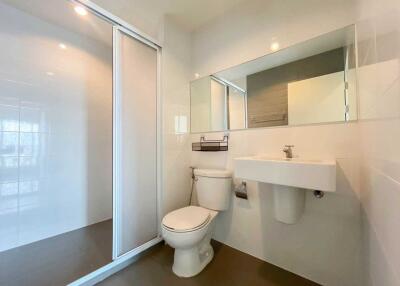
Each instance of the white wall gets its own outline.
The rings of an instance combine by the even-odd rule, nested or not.
[[[364,258],[366,274],[364,285],[382,285],[389,286],[400,285],[400,149],[400,25],[400,2],[396,0],[363,0],[358,2],[359,21],[358,25],[359,45],[359,76],[360,126],[360,145],[362,149],[361,172],[361,198],[363,209],[363,235],[366,253]]]
[[[167,16],[164,21],[163,33],[162,66],[162,102],[163,124],[163,213],[165,214],[173,210],[187,205],[189,201],[190,189],[190,140],[189,136],[190,116],[190,104],[189,87],[191,60],[190,51],[191,35],[170,20]],[[180,122],[187,122],[187,124],[177,124]]]
[[[230,132],[229,149],[226,153],[208,153],[192,152],[192,164],[198,167],[232,168],[233,157],[259,154],[282,155],[281,150],[284,144],[294,144],[296,154],[305,157],[336,158],[338,163],[337,193],[326,195],[321,201],[308,194],[306,204],[306,212],[298,224],[291,226],[280,224],[273,219],[270,185],[248,182],[249,200],[244,201],[233,196],[231,208],[218,217],[214,238],[233,247],[315,281],[324,285],[359,285],[360,273],[359,265],[360,251],[360,206],[358,198],[358,152],[359,148],[357,124],[335,124],[314,126],[269,128]],[[251,0],[226,13],[226,15],[201,28],[193,34],[193,71],[203,76],[263,55],[268,52],[272,41],[279,41],[281,48],[320,34],[354,23],[353,2],[340,0],[324,1],[307,0],[303,1],[271,1]],[[223,134],[205,134],[212,138],[219,137]],[[192,141],[198,141],[198,135],[192,135]],[[235,21],[231,21],[231,15],[235,15]]]
[[[231,132],[229,142],[230,151],[218,153],[192,152],[192,165],[205,168],[225,168],[233,170],[233,158],[243,156],[262,154],[274,156],[282,156],[281,149],[286,144],[295,144],[295,154],[307,158],[337,158],[337,193],[327,194],[320,200],[316,199],[308,192],[306,200],[306,210],[300,222],[294,225],[284,225],[273,219],[272,191],[270,185],[248,182],[249,201],[238,199],[232,195],[231,208],[218,217],[214,238],[233,247],[324,285],[358,285],[360,244],[360,208],[357,196],[358,172],[356,153],[359,144],[356,135],[358,130],[356,124],[337,124],[302,127],[291,127],[256,129]],[[208,134],[210,138],[218,138],[223,134]],[[192,141],[198,141],[198,135],[192,135]]]
[[[112,76],[111,70],[112,58],[111,46],[106,47],[101,43],[92,40],[85,35],[79,35],[4,5],[0,3],[0,44],[2,48],[0,56],[1,65],[0,78],[0,129],[0,251],[35,241],[111,218],[111,172],[112,132],[111,128]],[[60,42],[66,43],[67,49],[63,50],[58,47]]]

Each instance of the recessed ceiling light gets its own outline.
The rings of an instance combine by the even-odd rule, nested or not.
[[[195,78],[199,78],[201,76],[197,73],[194,74]]]
[[[270,47],[271,51],[277,51],[278,50],[280,46],[278,42],[275,42],[271,43]]]
[[[86,16],[88,13],[86,9],[82,6],[75,6],[74,9],[77,14],[81,16]]]
[[[68,48],[67,47],[64,43],[59,43],[59,48],[64,49]]]
[[[54,76],[54,73],[49,71],[45,73],[49,76]]]

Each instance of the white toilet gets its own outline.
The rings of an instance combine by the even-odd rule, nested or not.
[[[224,170],[200,169],[195,169],[194,174],[196,178],[196,186],[198,201],[200,206],[189,206],[170,212],[163,218],[162,225],[162,232],[164,240],[172,247],[175,248],[173,270],[176,275],[182,277],[191,277],[196,275],[201,272],[204,268],[213,258],[213,250],[210,244],[215,219],[219,211],[228,210],[231,190],[231,172]]]

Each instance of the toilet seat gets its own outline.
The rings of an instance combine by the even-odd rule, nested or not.
[[[162,223],[164,227],[170,231],[182,233],[183,232],[191,232],[200,229],[205,226],[209,222],[211,217],[210,210],[201,207],[195,206],[189,206],[171,212],[164,217]]]

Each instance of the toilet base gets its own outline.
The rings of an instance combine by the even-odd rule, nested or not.
[[[174,257],[174,261],[172,269],[175,274],[180,277],[192,277],[200,273],[213,258],[214,252],[212,247],[208,242],[208,246],[198,247],[199,246],[189,249],[175,249]],[[198,248],[204,248],[202,250]]]
[[[200,273],[213,258],[214,254],[213,248],[210,244],[213,230],[215,225],[215,218],[218,213],[219,212],[211,211],[211,216],[210,220],[206,225],[199,229],[192,231],[181,233],[177,233],[169,230],[163,227],[163,235],[165,240],[170,246],[174,248],[174,262],[172,268],[174,274],[180,277],[191,277]]]

